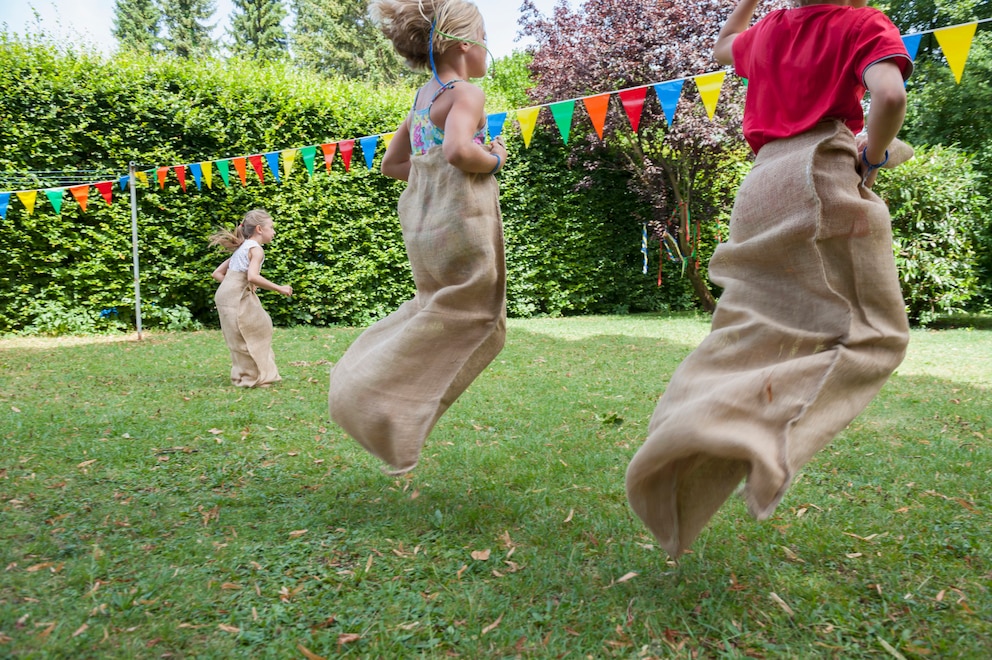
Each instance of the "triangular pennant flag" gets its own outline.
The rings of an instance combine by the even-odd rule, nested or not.
[[[299,150],[297,149],[286,149],[281,152],[282,154],[284,166],[284,176],[288,178],[295,165],[296,156]]]
[[[202,174],[202,178],[204,182],[208,188],[212,188],[212,170],[211,161],[204,161],[199,164],[201,168]]]
[[[264,173],[262,161],[262,156],[259,154],[248,156],[248,161],[252,166],[257,175],[260,182],[264,184]]]
[[[112,205],[112,190],[113,182],[109,181],[95,183],[94,186],[105,200],[108,205]]]
[[[549,106],[555,122],[558,127],[564,142],[567,146],[570,133],[570,128],[572,117],[574,113],[575,100],[565,101],[552,104]]]
[[[906,35],[901,37],[908,54],[911,59],[915,61],[919,46],[921,41],[922,36],[921,32],[916,34]]]
[[[270,169],[277,183],[280,181],[279,168],[279,152],[269,152],[264,154]]]
[[[185,193],[186,189],[186,185],[185,181],[186,173],[186,165],[178,165],[173,167],[174,170],[180,183],[181,188]]]
[[[189,166],[190,171],[194,179],[195,184],[198,190],[202,190],[202,169],[200,163],[190,163]]]
[[[500,136],[503,130],[507,114],[506,112],[490,114],[487,117],[487,130],[490,140]]]
[[[15,192],[25,207],[29,216],[33,213],[37,193],[37,189],[32,191],[27,191]]]
[[[610,97],[609,93],[608,93],[583,98],[583,102],[595,129],[601,140],[603,137],[603,133]]]
[[[226,159],[214,161],[222,180],[225,187],[229,187],[229,172],[230,160]]]
[[[45,190],[45,193],[58,216],[61,212],[61,208],[64,194],[64,189],[53,189]]]
[[[636,133],[638,131],[639,123],[648,89],[647,87],[639,87],[637,88],[622,90],[618,94],[631,125],[632,130]]]
[[[381,136],[383,140],[384,147],[388,149],[389,146],[392,140],[395,136],[395,130],[394,132],[386,133]]]
[[[654,89],[657,97],[661,105],[667,121],[667,125],[671,126],[674,120],[674,115],[681,96],[684,80],[680,79],[679,80],[669,81],[654,85]]]
[[[127,189],[129,180],[129,176],[126,175],[119,178],[118,183],[120,190],[123,191]]]
[[[342,159],[346,171],[349,171],[354,145],[354,140],[343,140],[338,143],[338,148],[341,154]]]
[[[247,186],[246,175],[246,159],[243,157],[236,157],[231,159],[234,164],[236,170],[238,174],[243,186]]]
[[[337,150],[337,143],[327,143],[321,145],[322,152],[324,157],[324,163],[327,172],[330,172],[334,155]]]
[[[160,187],[160,189],[164,188],[165,182],[167,175],[168,167],[159,167],[157,170],[157,177]]]
[[[135,174],[137,180],[143,185],[148,186],[148,174],[143,171],[136,171]]]
[[[954,75],[956,83],[960,83],[965,65],[976,30],[977,22],[968,24],[935,30],[934,34]]]
[[[379,137],[378,135],[377,135],[360,138],[359,141],[360,147],[363,153],[368,170],[372,169],[375,152]]]
[[[10,197],[10,193],[0,193],[0,219],[5,219],[6,214],[9,204]]]
[[[712,120],[714,116],[716,106],[722,87],[723,82],[726,76],[726,71],[718,71],[716,72],[699,75],[694,78],[708,116]]]
[[[316,150],[316,146],[308,146],[301,149],[301,156],[307,170],[311,178],[314,174],[314,165]]]
[[[535,128],[537,119],[541,108],[541,106],[523,109],[516,111],[517,120],[521,128],[521,132],[525,143],[525,147],[529,147]]]
[[[73,197],[79,205],[82,211],[85,212],[87,207],[89,190],[89,185],[87,184],[70,187],[69,190]]]

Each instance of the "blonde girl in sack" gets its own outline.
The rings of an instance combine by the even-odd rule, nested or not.
[[[290,297],[293,293],[292,287],[276,285],[259,274],[265,257],[262,246],[271,242],[275,235],[273,219],[266,210],[256,209],[248,212],[234,232],[222,230],[211,236],[210,245],[218,245],[234,253],[211,274],[220,284],[214,297],[223,334],[230,351],[232,361],[231,380],[234,385],[242,387],[266,386],[281,379],[276,366],[271,346],[273,326],[269,316],[262,307],[256,292],[259,287]]]
[[[499,138],[485,145],[486,116],[484,91],[466,80],[484,76],[487,68],[483,19],[476,5],[462,0],[371,0],[370,14],[412,69],[430,71],[433,77],[417,91],[411,112],[397,130],[382,161],[383,174],[409,183],[399,200],[398,214],[416,288],[416,296],[366,330],[339,360],[330,374],[329,407],[332,419],[365,448],[390,466],[392,474],[401,474],[416,467],[423,444],[438,419],[501,350],[505,337],[505,272],[502,224],[496,175],[504,166],[508,153]]]

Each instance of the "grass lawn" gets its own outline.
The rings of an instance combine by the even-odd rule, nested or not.
[[[0,656],[19,658],[744,658],[992,658],[992,329],[914,330],[907,359],[866,412],[805,468],[770,521],[753,521],[737,497],[727,503],[680,562],[670,562],[626,505],[623,474],[671,372],[706,333],[709,320],[691,315],[511,320],[506,349],[439,422],[414,473],[395,479],[327,419],[328,368],[359,333],[358,329],[277,329],[274,345],[283,383],[247,392],[228,385],[229,356],[219,331],[147,335],[140,341],[8,339],[0,342]]]

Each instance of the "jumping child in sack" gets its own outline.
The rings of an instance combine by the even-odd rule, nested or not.
[[[505,272],[502,224],[496,175],[506,162],[507,152],[499,138],[485,145],[486,116],[483,91],[465,79],[485,76],[487,65],[483,19],[476,5],[460,0],[372,0],[369,13],[411,68],[432,71],[433,77],[417,91],[412,110],[396,132],[381,163],[383,174],[410,183],[399,199],[399,218],[416,288],[415,297],[367,329],[336,364],[330,375],[329,406],[332,419],[369,451],[392,467],[390,474],[401,474],[416,467],[423,443],[438,419],[501,350],[505,340]]]
[[[770,517],[798,470],[866,407],[903,359],[908,341],[908,323],[893,256],[890,217],[885,203],[871,191],[878,169],[906,159],[912,150],[894,140],[905,116],[905,81],[913,67],[896,27],[879,11],[866,7],[866,0],[798,1],[792,9],[774,11],[749,29],[758,0],[742,0],[726,21],[713,50],[717,60],[748,80],[743,131],[757,158],[738,193],[730,222],[730,240],[717,248],[708,267],[712,280],[724,289],[713,318],[711,335],[677,368],[652,417],[647,439],[627,468],[626,483],[629,503],[671,556],[681,555],[743,478],[748,477],[744,493],[750,513],[760,519]],[[865,124],[861,101],[867,87],[871,97],[866,138],[855,138]]]

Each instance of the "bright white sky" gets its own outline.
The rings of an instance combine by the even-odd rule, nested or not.
[[[7,31],[16,34],[39,31],[39,23],[42,31],[59,39],[96,45],[102,52],[109,53],[116,47],[112,34],[114,0],[0,0],[0,30],[5,23]],[[479,7],[485,20],[489,47],[495,57],[500,58],[526,45],[526,41],[514,41],[518,31],[519,8],[523,0],[473,0]],[[226,32],[229,25],[228,16],[233,6],[231,0],[215,0],[216,11],[211,22],[216,24],[214,35],[215,39],[227,41]],[[535,0],[536,7],[545,15],[550,14],[557,0]],[[579,6],[580,2],[572,0],[572,6]]]

